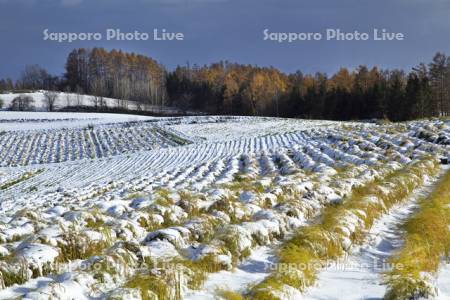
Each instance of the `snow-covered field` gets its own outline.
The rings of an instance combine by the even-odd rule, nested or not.
[[[415,212],[418,196],[427,197],[445,173],[444,163],[449,158],[450,122],[434,120],[380,126],[375,124],[240,117],[198,117],[152,118],[122,115],[0,112],[0,299],[233,299],[332,299],[378,299],[386,293],[383,275],[377,268],[363,267],[375,257],[387,259],[402,247],[402,231],[398,226]],[[316,282],[302,292],[293,286],[271,283],[270,298],[258,298],[258,286],[280,267],[280,250],[302,229],[318,223],[325,208],[344,205],[354,191],[378,181],[386,195],[396,190],[396,184],[408,186],[407,193],[390,208],[386,207],[370,227],[358,234],[364,236],[360,245],[350,238],[343,239],[345,253],[338,261],[345,266],[360,265],[358,271],[336,270],[331,263],[318,271]],[[448,284],[449,267],[443,262],[438,274],[432,274],[440,299],[450,299]],[[356,231],[358,219],[343,217],[342,231]],[[366,288],[365,292],[355,293],[359,288]]]
[[[78,127],[87,127],[91,125],[96,125],[120,123],[151,120],[154,118],[145,116],[121,114],[91,113],[76,113],[60,112],[56,113],[52,112],[24,112],[0,111],[0,129],[3,131],[17,131],[22,130],[26,131],[33,130],[58,129],[64,129]]]

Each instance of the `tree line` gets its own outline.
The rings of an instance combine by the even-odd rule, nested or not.
[[[81,48],[73,51],[69,54],[66,64],[66,72],[64,76],[64,83],[67,90],[83,92],[94,96],[103,97],[108,97],[118,99],[118,106],[125,106],[128,100],[154,105],[163,105],[166,98],[165,78],[166,74],[165,68],[152,59],[146,56],[114,50],[108,52],[102,48],[87,49]]]
[[[383,118],[395,121],[450,115],[450,58],[443,53],[437,53],[429,64],[422,63],[408,72],[401,70],[383,70],[376,67],[359,66],[355,71],[343,68],[330,76],[324,73],[305,74],[300,71],[290,74],[286,74],[275,68],[231,63],[226,61],[203,66],[192,65],[180,66],[171,72],[151,58],[141,55],[114,50],[110,51],[101,48],[87,49],[82,48],[73,50],[68,56],[63,77],[53,76],[38,66],[27,66],[18,80],[14,82],[10,79],[0,79],[0,90],[35,90],[40,89],[61,91],[93,95],[96,100],[95,106],[101,107],[103,97],[117,98],[117,107],[125,108],[128,99],[144,104],[173,106],[186,110],[198,110],[213,114],[222,114],[291,117],[340,120]]]
[[[95,107],[101,109],[105,104],[104,97],[117,99],[116,108],[127,109],[128,99],[139,103],[153,105],[164,105],[167,98],[165,84],[166,70],[153,59],[145,56],[116,50],[108,51],[102,48],[89,49],[81,48],[72,51],[67,58],[64,75],[60,77],[50,75],[46,70],[37,65],[26,66],[18,80],[14,81],[10,79],[0,79],[0,91],[16,91],[43,90],[61,91],[71,93],[92,95]]]
[[[195,66],[178,67],[167,75],[168,102],[176,106],[202,110],[212,113],[311,118],[317,119],[348,120],[382,118],[397,121],[429,117],[450,116],[450,57],[438,52],[428,65],[422,63],[407,73],[401,70],[382,70],[376,67],[370,68],[361,65],[353,72],[344,67],[331,76],[319,72],[313,75],[300,72],[286,74],[272,67],[267,68],[223,62],[201,67]]]

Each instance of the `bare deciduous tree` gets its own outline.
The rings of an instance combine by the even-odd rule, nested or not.
[[[71,107],[73,104],[71,91],[70,86],[67,86],[65,89],[65,93],[66,105],[67,107]]]
[[[83,89],[79,86],[77,86],[75,90],[76,96],[76,104],[79,108],[80,107],[83,105]]]
[[[104,94],[105,87],[104,82],[100,79],[94,79],[91,84],[91,88],[93,96],[92,99],[95,109],[102,109],[106,107],[106,103],[103,96]]]
[[[57,79],[49,74],[46,70],[42,68],[38,65],[27,65],[21,75],[20,79],[19,79],[21,87],[24,89],[30,89],[34,90],[41,89],[53,89],[57,84]]]
[[[30,111],[34,109],[34,104],[33,106],[34,101],[32,97],[25,95],[21,95],[15,98],[14,98],[10,106],[10,110],[17,111]]]
[[[59,95],[57,92],[51,91],[47,91],[45,92],[44,93],[44,102],[46,107],[49,112],[54,111],[56,103],[58,99]]]

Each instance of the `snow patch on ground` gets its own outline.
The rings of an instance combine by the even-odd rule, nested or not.
[[[263,246],[254,250],[251,255],[242,263],[238,267],[231,271],[222,271],[209,275],[202,291],[194,291],[188,294],[185,298],[187,300],[217,299],[216,292],[222,290],[238,292],[244,292],[250,285],[261,281],[270,274],[270,266],[274,264],[275,258],[272,247]]]

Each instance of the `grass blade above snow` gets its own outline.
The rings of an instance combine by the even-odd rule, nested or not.
[[[386,281],[388,289],[385,295],[385,299],[413,299],[433,297],[436,296],[437,292],[433,284],[434,279],[442,259],[442,257],[449,257],[450,247],[450,171],[448,171],[444,177],[429,196],[424,198],[420,203],[418,212],[408,220],[404,226],[405,234],[404,245],[397,254],[391,260],[392,266],[401,266],[401,268],[395,268],[386,274]]]

